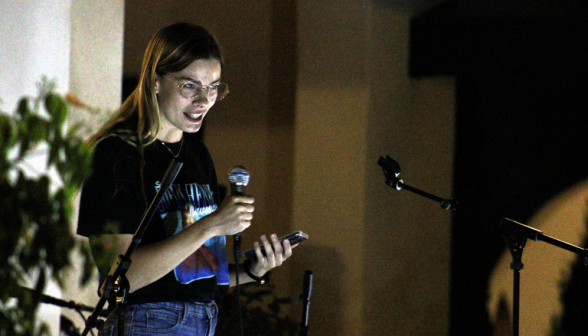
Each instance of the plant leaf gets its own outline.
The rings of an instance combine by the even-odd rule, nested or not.
[[[45,102],[45,106],[48,112],[52,117],[53,120],[57,127],[61,127],[65,121],[67,117],[68,111],[68,107],[64,100],[59,96],[50,92],[46,97]]]
[[[29,108],[29,102],[28,98],[25,97],[20,99],[17,107],[17,113],[21,118],[21,120],[24,120],[31,112]]]

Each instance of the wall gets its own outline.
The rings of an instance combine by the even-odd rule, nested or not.
[[[82,123],[84,136],[88,136],[94,133],[107,117],[119,107],[121,100],[124,17],[124,0],[71,0],[71,49],[70,54],[71,60],[69,68],[70,84],[69,92],[76,95],[86,103],[98,110],[94,113],[74,108],[70,113],[68,120],[70,124]],[[70,271],[66,288],[63,292],[64,299],[68,299],[94,308],[99,298],[97,294],[98,282],[98,275],[83,288],[79,283],[81,272],[81,260],[76,253],[72,257],[74,264]],[[72,320],[76,326],[83,330],[86,325],[77,312],[69,309],[63,309],[62,314]],[[76,201],[72,232],[74,233],[77,226],[77,218],[79,197]],[[78,236],[81,241],[86,243],[88,239]]]
[[[124,14],[124,0],[111,1],[107,0],[92,1],[84,0],[72,0],[71,11],[71,60],[69,72],[71,84],[69,91],[90,105],[102,111],[98,115],[93,115],[84,111],[74,111],[70,117],[72,122],[80,122],[90,127],[87,134],[92,134],[100,123],[120,106],[121,100],[121,80],[123,71],[122,66]]]
[[[311,241],[304,249],[304,258],[295,259],[295,275],[306,269],[312,269],[316,276],[311,322],[314,335],[446,335],[448,330],[450,215],[433,202],[405,191],[399,193],[385,185],[383,174],[377,163],[378,157],[389,155],[400,162],[406,183],[446,197],[451,195],[453,145],[453,80],[442,78],[415,81],[408,77],[409,14],[387,3],[366,1],[320,2],[299,1],[299,79],[297,89],[294,225],[310,233]]]
[[[10,112],[14,110],[18,99],[23,95],[37,95],[37,85],[43,75],[56,80],[58,85],[58,91],[65,92],[69,86],[69,75],[68,71],[69,63],[70,35],[70,1],[54,0],[41,3],[26,0],[19,3],[4,1],[0,4],[0,8],[3,14],[3,23],[0,27],[0,86],[2,90],[1,97],[4,103],[1,107],[3,111]]]

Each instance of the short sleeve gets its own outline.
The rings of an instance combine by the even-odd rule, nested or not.
[[[145,209],[145,201],[140,185],[140,158],[137,149],[127,144],[119,138],[111,137],[98,142],[94,152],[92,169],[83,186],[81,193],[77,232],[80,235],[88,237],[94,235],[113,233],[111,225],[116,226],[118,233],[127,234],[133,234],[140,221]]]

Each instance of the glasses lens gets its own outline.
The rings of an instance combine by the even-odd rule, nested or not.
[[[217,89],[217,95],[216,99],[217,101],[221,100],[226,97],[226,96],[229,92],[228,85],[225,83],[220,83]]]
[[[199,88],[195,87],[195,85],[191,84],[185,84],[180,87],[180,94],[183,98],[190,99],[196,96],[199,92]]]

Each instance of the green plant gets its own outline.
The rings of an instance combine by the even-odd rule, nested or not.
[[[271,285],[260,286],[255,283],[250,283],[240,286],[240,293],[241,307],[244,330],[246,335],[267,336],[294,336],[298,334],[298,324],[289,316],[283,314],[282,308],[293,301],[289,298],[276,297],[273,291],[274,287]],[[219,313],[217,327],[215,335],[220,336],[231,336],[240,334],[239,311],[236,292],[233,288],[222,300],[219,304]]]
[[[54,92],[55,84],[44,79],[39,85],[39,96],[21,98],[14,114],[0,113],[0,285],[0,335],[49,335],[47,325],[35,326],[35,314],[47,281],[54,279],[60,286],[64,286],[64,272],[70,264],[69,254],[75,248],[79,248],[84,262],[83,285],[89,280],[95,268],[87,246],[75,240],[70,230],[73,206],[72,201],[82,184],[91,164],[92,148],[77,134],[80,126],[67,127],[66,123],[70,102]],[[39,166],[31,167],[30,159],[46,158],[44,167],[34,174],[27,173],[31,168],[39,170]],[[21,287],[27,282],[31,284],[33,291]]]

